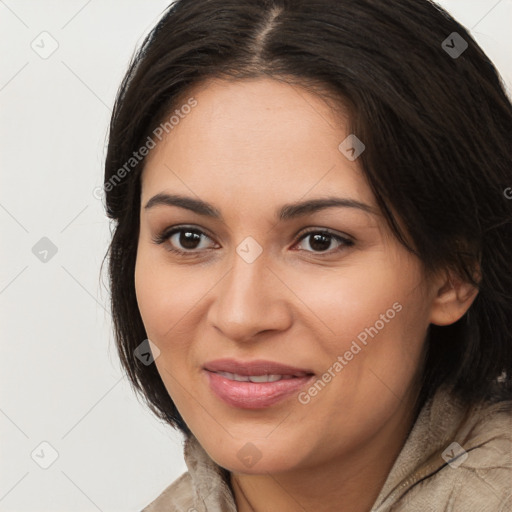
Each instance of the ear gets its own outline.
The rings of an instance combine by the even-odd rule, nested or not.
[[[470,283],[466,282],[460,277],[449,271],[445,271],[436,281],[435,294],[432,304],[431,311],[430,323],[441,326],[453,324],[461,318],[468,310],[478,294],[478,289]]]

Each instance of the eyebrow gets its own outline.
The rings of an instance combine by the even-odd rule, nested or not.
[[[318,198],[300,202],[285,204],[276,212],[276,217],[281,221],[288,220],[307,215],[328,208],[339,207],[359,209],[373,215],[380,215],[372,206],[350,198],[328,197],[326,198]],[[204,216],[224,221],[223,217],[219,210],[212,205],[202,200],[180,195],[163,193],[159,193],[151,198],[146,204],[144,208],[147,210],[159,205],[172,206],[183,208]]]

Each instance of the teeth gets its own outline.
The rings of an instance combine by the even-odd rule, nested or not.
[[[258,383],[265,382],[275,382],[282,379],[284,377],[280,375],[262,375],[260,376],[250,376],[249,379],[252,382]]]
[[[232,373],[218,371],[220,372],[214,372],[231,380],[243,382],[252,382],[257,383],[274,382],[287,379],[294,378],[290,375],[285,376],[273,374],[254,376],[244,376]]]
[[[249,381],[249,377],[245,376],[243,376],[227,372],[223,372],[219,371],[220,372],[214,372],[216,373],[231,380],[234,380],[242,382],[247,382]]]

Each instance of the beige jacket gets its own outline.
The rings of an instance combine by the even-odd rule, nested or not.
[[[422,409],[370,512],[512,512],[512,401],[466,409],[444,391],[439,391]],[[237,508],[229,484],[229,473],[214,462],[200,445],[194,436],[185,441],[184,455],[188,471],[171,484],[141,512],[236,512]]]

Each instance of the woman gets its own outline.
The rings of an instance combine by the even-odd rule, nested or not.
[[[109,255],[112,307],[118,346],[124,369],[153,412],[183,434],[188,471],[163,491],[144,511],[429,511],[505,511],[511,508],[511,380],[512,238],[511,217],[512,107],[493,65],[466,30],[443,10],[427,0],[302,0],[179,0],[170,7],[138,51],[121,85],[112,117],[105,175],[107,213],[116,223]]]

